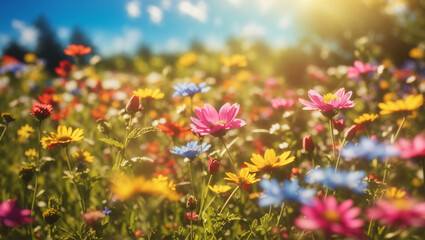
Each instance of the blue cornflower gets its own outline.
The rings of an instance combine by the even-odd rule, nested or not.
[[[182,83],[178,84],[173,87],[174,88],[176,92],[173,95],[173,97],[182,96],[192,96],[199,92],[203,92],[201,93],[207,92],[211,89],[210,87],[206,87],[206,83],[204,82],[203,82],[198,85],[194,83]]]
[[[277,179],[266,180],[268,179],[262,179],[259,184],[262,189],[264,190],[264,194],[259,198],[259,204],[261,207],[265,207],[273,205],[277,205],[280,206],[284,200],[290,200],[298,202],[304,204],[308,205],[312,204],[312,198],[316,192],[314,189],[307,189],[304,187],[299,187],[299,183],[298,179],[293,180],[295,181],[284,180],[282,188]]]
[[[381,160],[389,157],[393,157],[398,155],[398,151],[394,146],[384,143],[379,143],[375,140],[366,137],[362,137],[357,145],[350,142],[343,148],[341,153],[342,157],[349,159],[353,159],[355,158],[362,159],[370,161],[376,158],[381,159]]]
[[[112,209],[111,211],[107,206],[105,206],[103,212],[105,215],[108,215],[112,213]]]
[[[176,145],[170,152],[174,154],[182,156],[188,158],[192,160],[200,154],[202,149],[203,152],[209,150],[209,149],[211,146],[210,144],[204,143],[203,142],[201,146],[199,146],[197,141],[191,141],[185,146],[177,147]]]
[[[335,171],[333,167],[329,166],[325,169],[319,167],[312,170],[307,174],[305,180],[310,184],[314,183],[318,183],[323,185],[327,187],[332,190],[336,188],[341,187],[347,188],[353,192],[361,194],[365,192],[368,185],[368,183],[362,180],[366,175],[366,171]]]

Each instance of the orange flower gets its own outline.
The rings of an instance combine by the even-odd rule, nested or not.
[[[71,44],[73,45],[69,45],[64,51],[65,54],[70,56],[74,56],[76,57],[84,55],[90,53],[92,49],[90,47],[86,47],[82,45],[81,45]]]
[[[159,128],[161,132],[166,133],[167,136],[170,137],[178,137],[183,138],[188,135],[191,134],[190,127],[188,126],[185,127],[184,125],[184,121],[180,121],[178,122],[169,122],[162,124],[158,124],[158,128]]]

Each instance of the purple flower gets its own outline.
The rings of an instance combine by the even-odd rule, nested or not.
[[[0,205],[0,222],[5,226],[13,228],[26,223],[30,223],[34,221],[35,220],[30,217],[31,211],[28,209],[22,209],[18,207],[16,207],[16,202],[17,198],[16,198],[12,200],[3,201]]]

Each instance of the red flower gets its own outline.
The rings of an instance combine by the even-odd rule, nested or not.
[[[140,104],[140,100],[138,96],[134,95],[133,95],[129,101],[126,106],[126,111],[131,115],[133,115],[139,111],[143,110],[143,106]]]
[[[339,119],[341,120],[332,120],[334,128],[338,130],[338,132],[341,132],[345,127],[345,123],[344,119]]]
[[[71,56],[76,56],[76,57],[84,55],[90,53],[92,49],[90,47],[86,47],[82,45],[81,45],[71,44],[73,45],[69,45],[64,51],[65,54]]]
[[[52,105],[48,104],[43,104],[35,100],[34,99],[34,104],[29,112],[36,117],[40,121],[45,119],[49,117],[50,116],[53,109]]]
[[[219,162],[215,159],[213,157],[209,157],[208,172],[211,174],[216,174],[218,171],[220,166],[220,162]]]
[[[55,99],[53,94],[44,92],[42,95],[38,95],[38,97],[37,97],[40,103],[45,104],[49,104],[53,106],[53,107],[57,105],[60,102],[56,100],[58,99]]]
[[[55,68],[55,73],[59,76],[64,77],[68,76],[68,75],[75,67],[70,61],[66,60],[62,60],[59,62],[59,66]]]
[[[51,118],[51,120],[56,121],[61,121],[66,119],[66,118],[70,113],[70,109],[69,107],[65,107],[63,108],[58,112],[53,112]]]
[[[303,149],[308,152],[310,153],[314,151],[315,147],[315,145],[311,137],[312,136],[307,136],[303,138]]]
[[[134,232],[136,233],[134,233],[136,238],[137,238],[144,234],[144,231],[139,229]]]

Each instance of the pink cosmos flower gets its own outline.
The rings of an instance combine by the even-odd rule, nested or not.
[[[34,221],[30,216],[32,212],[28,209],[22,209],[18,207],[16,207],[16,202],[17,198],[14,198],[16,199],[5,201],[3,201],[0,205],[0,231],[2,225],[13,228],[26,223],[30,223]]]
[[[345,93],[345,89],[341,87],[335,94],[329,93],[323,96],[314,90],[309,90],[308,93],[309,97],[312,102],[299,98],[299,101],[307,107],[302,108],[305,110],[320,110],[324,116],[331,118],[336,115],[339,109],[346,109],[354,107],[354,101],[349,100],[352,94],[352,92]]]
[[[210,134],[217,137],[220,137],[226,134],[226,130],[242,127],[246,124],[243,120],[235,118],[239,112],[240,106],[239,104],[233,104],[231,107],[229,103],[225,103],[221,108],[218,113],[213,106],[209,104],[205,104],[202,108],[199,107],[195,107],[195,112],[199,119],[192,117],[190,118],[194,124],[190,124],[192,131],[201,135],[206,135]]]
[[[300,210],[304,217],[295,219],[295,223],[299,228],[310,231],[319,230],[325,231],[325,233],[330,235],[335,234],[346,236],[361,238],[364,236],[361,228],[364,224],[363,220],[356,218],[361,212],[360,207],[352,207],[354,202],[352,199],[346,200],[339,205],[334,195],[321,200],[317,198],[313,198],[313,206],[304,205]]]
[[[375,202],[376,207],[372,207],[367,210],[367,217],[370,219],[377,220],[383,224],[389,226],[407,227],[414,226],[425,226],[425,202],[420,202],[420,203],[413,199],[395,199],[390,201],[384,200],[379,200]]]
[[[412,141],[408,141],[410,140],[404,138],[400,138],[395,145],[399,152],[401,157],[407,159],[409,159],[421,157],[425,157],[425,134],[418,134]]]
[[[360,76],[377,70],[377,66],[372,66],[368,63],[365,64],[360,61],[355,61],[353,67],[349,66],[348,69],[347,78],[354,79]]]
[[[270,104],[271,103],[273,108],[277,109],[288,110],[292,109],[293,105],[294,105],[294,101],[291,99],[278,98],[270,100]]]

